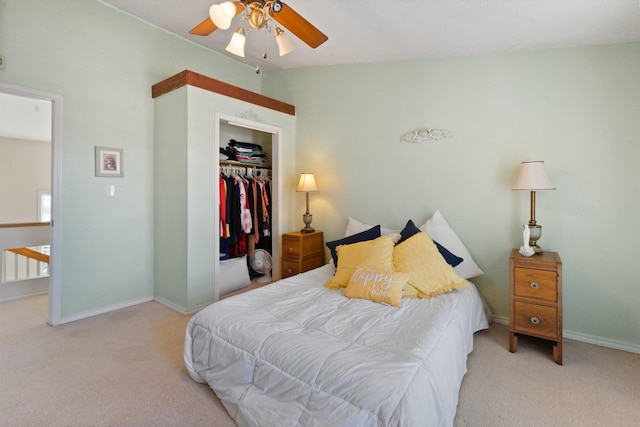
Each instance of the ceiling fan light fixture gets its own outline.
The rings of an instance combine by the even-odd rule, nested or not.
[[[227,29],[230,27],[232,19],[235,17],[236,12],[236,8],[235,4],[231,1],[227,1],[220,4],[215,4],[210,7],[209,14],[211,19],[216,26],[221,29]]]
[[[266,60],[267,33],[272,34],[272,29],[278,48],[279,56],[283,56],[296,49],[289,36],[292,34],[311,48],[315,49],[328,40],[328,37],[310,23],[290,6],[279,0],[212,0],[220,3],[209,6],[209,16],[189,31],[189,34],[200,36],[207,36],[217,30],[225,30],[231,28],[232,22],[237,15],[242,15],[242,23],[233,33],[230,41],[226,47],[226,51],[243,58],[245,57],[246,34],[254,29],[257,33],[264,29],[264,53],[262,58]],[[259,60],[259,47],[256,47],[256,64]],[[286,28],[288,35],[284,32],[282,28]],[[255,72],[260,72],[258,65]]]
[[[239,27],[234,33],[229,43],[226,48],[227,51],[241,57],[245,56],[244,50],[245,40],[244,30],[243,27]]]
[[[289,53],[295,49],[295,47],[289,38],[284,32],[283,30],[276,26],[275,32],[275,36],[279,51],[279,56],[283,56]]]

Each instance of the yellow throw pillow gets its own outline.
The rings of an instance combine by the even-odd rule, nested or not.
[[[374,268],[383,271],[393,271],[393,264],[394,240],[388,236],[382,236],[373,240],[365,241],[347,245],[341,245],[336,248],[338,256],[338,263],[334,276],[325,284],[328,288],[335,289],[346,287],[353,273],[354,269],[358,266],[365,268]]]
[[[367,299],[375,302],[398,306],[402,306],[402,290],[409,278],[409,274],[398,272],[386,272],[374,269],[368,269],[356,267],[343,294],[345,297],[352,298]]]
[[[395,247],[393,256],[394,270],[410,273],[410,277],[407,284],[403,290],[403,297],[421,298],[431,297],[460,288],[466,285],[466,280],[459,276],[451,266],[444,259],[427,233],[419,232]]]

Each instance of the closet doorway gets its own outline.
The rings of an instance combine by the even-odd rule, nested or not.
[[[218,147],[226,147],[230,139],[234,139],[249,142],[254,142],[262,146],[267,155],[268,163],[271,170],[271,213],[270,218],[271,252],[272,267],[271,271],[272,281],[278,280],[280,271],[280,236],[282,232],[281,198],[282,190],[281,150],[282,134],[282,129],[279,127],[247,119],[232,116],[220,113],[215,113],[215,127],[214,176],[219,177],[221,172],[220,160],[223,160]],[[220,254],[221,250],[220,243],[219,227],[216,227],[216,235],[214,241],[214,258],[218,263],[215,269],[215,299],[218,300],[220,296],[220,290],[218,284],[221,283],[220,272]],[[220,224],[220,209],[214,209],[215,224]],[[219,207],[220,199],[219,192],[215,191],[214,205]]]
[[[62,95],[22,87],[0,82],[0,94],[18,98],[27,101],[31,100],[50,104],[51,162],[50,203],[49,239],[48,288],[49,299],[48,308],[48,324],[53,325],[60,324],[61,312],[61,295],[60,246],[61,238],[60,227],[54,227],[56,221],[60,222],[61,186],[61,165],[62,161],[61,154],[62,132]],[[1,230],[3,240],[8,247],[2,248],[2,252],[9,247],[27,246],[30,239],[38,239],[37,233],[35,237],[26,229],[39,227],[12,227],[10,223]],[[14,297],[19,297],[22,291],[28,297],[29,286],[17,288]],[[21,119],[29,120],[28,116]]]

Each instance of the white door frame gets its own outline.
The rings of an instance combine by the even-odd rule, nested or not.
[[[48,322],[51,326],[61,324],[61,249],[62,223],[61,219],[62,183],[62,132],[63,100],[62,95],[0,82],[0,92],[26,97],[51,101],[52,105],[52,137],[51,141],[52,149],[51,187],[52,197],[50,241],[50,256],[49,305]]]

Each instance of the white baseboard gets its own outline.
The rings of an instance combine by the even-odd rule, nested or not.
[[[203,305],[188,310],[167,300],[157,296],[151,296],[127,301],[122,303],[100,308],[96,310],[88,311],[60,319],[60,324],[68,323],[117,310],[144,303],[152,301],[155,301],[164,306],[184,315],[192,315],[211,304],[212,303],[201,304]],[[23,296],[33,296],[34,294]]]
[[[106,313],[128,307],[148,302],[153,301],[153,296],[148,296],[150,297],[145,297],[127,301],[122,303],[100,308],[95,310],[83,312],[69,317],[65,317],[60,319],[60,324],[67,323]]]
[[[153,299],[156,302],[166,307],[179,313],[184,315],[188,315],[188,310],[183,307],[176,304],[170,301],[158,296],[154,296]]]
[[[154,296],[153,300],[166,307],[186,316],[190,316],[196,313],[209,305],[213,302],[206,303],[191,309],[187,309],[174,303],[163,298],[158,296]]]
[[[0,303],[5,302],[13,301],[21,299],[26,298],[32,297],[40,295],[48,294],[48,289],[44,290],[38,291],[27,293],[26,293],[14,296],[2,298],[0,299]]]
[[[507,317],[498,316],[494,315],[493,317],[493,321],[496,323],[504,325],[509,326],[509,318]]]
[[[630,352],[640,354],[640,345],[633,344],[610,339],[577,332],[571,331],[563,330],[563,337],[574,340],[605,347]]]
[[[640,354],[640,345],[633,344],[610,339],[563,329],[563,338],[566,338],[591,344],[605,347],[630,352]],[[509,317],[495,316],[493,318],[495,323],[509,326]]]

